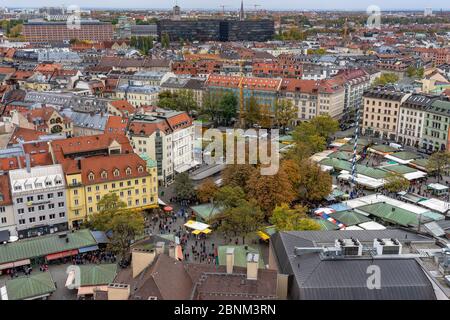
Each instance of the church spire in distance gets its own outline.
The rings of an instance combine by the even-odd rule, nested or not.
[[[240,20],[244,20],[245,16],[244,15],[244,7],[243,0],[241,0],[241,6],[239,14],[239,18]]]

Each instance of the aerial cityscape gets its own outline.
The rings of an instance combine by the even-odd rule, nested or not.
[[[137,0],[129,2],[59,4],[55,1],[7,1],[0,6],[0,300],[176,300],[185,303],[176,307],[172,315],[277,315],[275,300],[449,300],[450,290],[450,7],[441,1],[382,1],[378,3],[350,1],[347,8],[317,0],[316,6],[287,2],[278,10],[278,4],[240,0],[203,3],[194,0],[147,4]],[[189,308],[190,300],[230,300],[225,309]],[[264,301],[245,309],[245,304],[233,305],[231,301]]]

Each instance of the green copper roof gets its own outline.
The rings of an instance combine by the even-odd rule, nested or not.
[[[149,155],[145,153],[141,153],[139,156],[147,163],[147,168],[152,168],[157,166],[157,162],[151,158],[150,157]]]
[[[29,299],[41,296],[50,294],[56,290],[54,282],[51,276],[50,272],[40,272],[29,276],[25,276],[10,280],[6,282],[6,291],[7,289],[8,300],[20,300]]]
[[[61,252],[96,245],[97,243],[88,229],[85,229],[72,232],[68,232],[66,238],[59,238],[58,234],[56,234],[21,240],[15,242],[0,246],[0,264],[3,263],[12,262],[24,259],[28,259],[45,256],[49,254]]]
[[[80,286],[87,286],[104,285],[108,284],[112,282],[116,276],[117,272],[117,264],[92,264],[90,265],[79,265],[80,271]]]
[[[393,206],[386,203],[382,202],[378,203],[367,205],[360,207],[357,209],[367,213],[374,216],[378,217],[387,222],[394,223],[405,227],[412,226],[417,226],[419,223],[418,215],[414,213],[399,207]],[[425,217],[422,222],[424,222],[429,219]]]
[[[351,226],[366,222],[372,221],[372,220],[363,215],[352,210],[345,210],[347,211],[342,211],[334,213],[331,214],[331,218],[332,217],[339,221],[343,223],[347,226]]]
[[[191,208],[196,214],[198,216],[204,221],[208,221],[210,220],[222,212],[222,208],[219,207],[211,203],[205,203],[207,204],[203,204],[195,206],[191,206]]]
[[[260,250],[249,246],[239,245],[237,246],[231,245],[229,246],[218,246],[219,265],[226,265],[226,253],[228,248],[234,248],[234,266],[247,268],[247,253],[259,253],[259,268],[264,268],[264,263]]]

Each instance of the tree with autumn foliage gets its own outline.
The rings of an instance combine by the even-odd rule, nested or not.
[[[330,194],[332,191],[332,179],[331,175],[327,172],[322,171],[320,165],[317,164],[308,159],[302,161],[299,165],[300,169],[300,179],[299,183],[300,187],[298,193],[298,199],[308,202],[315,202],[320,201]]]
[[[290,180],[288,176],[281,166],[275,175],[261,175],[260,170],[255,170],[248,181],[247,186],[248,191],[247,195],[249,199],[255,199],[267,216],[270,216],[275,206],[284,203],[290,204],[295,199],[296,195]]]
[[[233,186],[237,186],[241,187],[245,191],[247,191],[247,183],[250,177],[256,170],[255,166],[248,164],[234,164],[232,165],[227,165],[225,169],[222,172],[222,177],[224,186],[225,185]]]
[[[299,190],[300,184],[300,167],[297,162],[292,159],[286,159],[281,162],[281,167],[287,175],[289,180],[290,180],[292,186],[295,191]]]
[[[197,196],[198,200],[202,203],[212,202],[214,200],[219,189],[213,179],[210,178],[206,180],[201,184],[200,184],[197,190]]]
[[[272,215],[269,220],[276,228],[279,231],[290,231],[313,230],[320,230],[320,225],[315,221],[307,217],[307,207],[303,206],[297,206],[292,209],[286,204],[282,204],[274,208]]]
[[[281,129],[283,135],[286,131],[286,127],[292,123],[293,119],[297,119],[297,109],[293,104],[291,100],[288,100],[284,99],[280,101],[276,101],[275,108],[275,115],[274,113],[275,121],[276,125]]]

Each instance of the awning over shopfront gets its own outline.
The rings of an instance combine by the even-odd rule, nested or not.
[[[97,250],[100,248],[96,245],[95,245],[93,246],[92,246],[81,248],[77,251],[79,251],[79,253],[83,253]]]
[[[8,242],[10,238],[10,232],[7,230],[4,230],[0,231],[0,244],[6,242]]]
[[[7,263],[0,265],[0,270],[8,269],[10,268],[22,266],[31,264],[31,263],[30,259],[22,259],[24,260],[14,261],[16,262]]]
[[[72,256],[78,254],[79,251],[77,250],[67,250],[69,251],[65,251],[57,253],[47,255],[46,258],[47,261],[55,260],[61,258]]]

